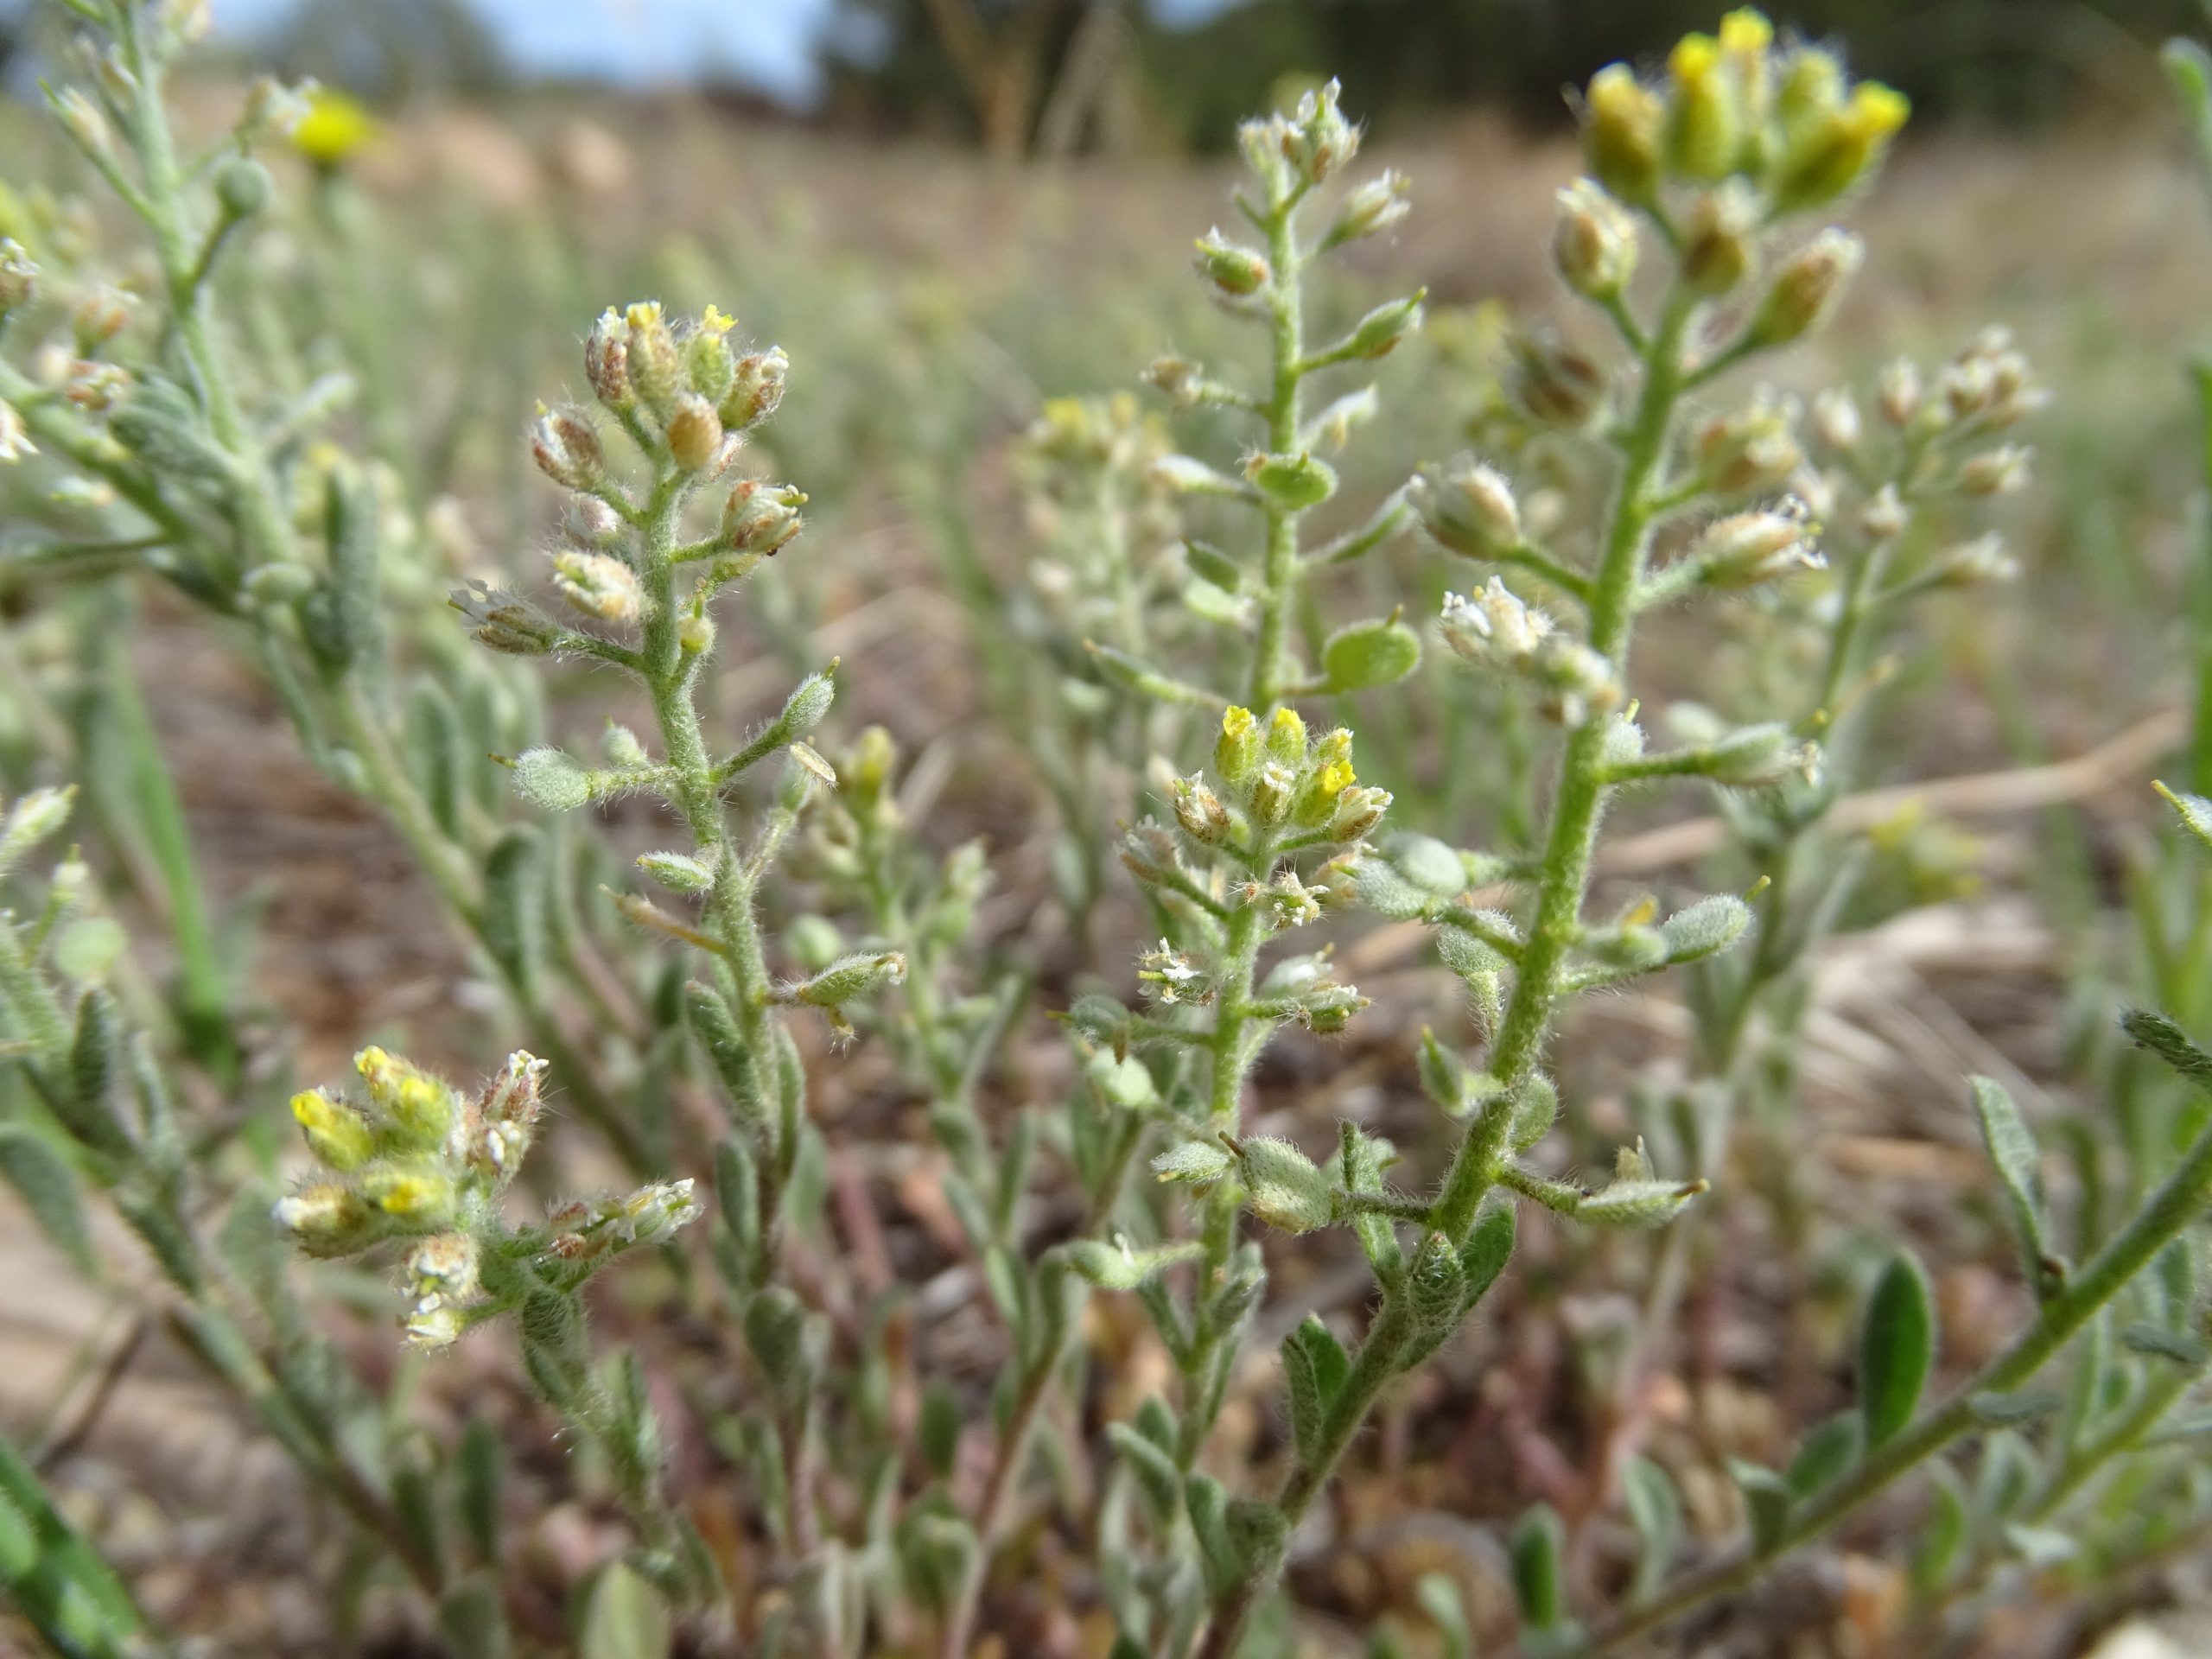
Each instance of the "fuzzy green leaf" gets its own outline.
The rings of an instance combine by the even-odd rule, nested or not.
[[[1936,1347],[1936,1318],[1929,1281],[1917,1260],[1902,1250],[1892,1258],[1878,1280],[1869,1302],[1861,1334],[1859,1371],[1859,1403],[1867,1448],[1877,1448],[1905,1426],[1914,1413],[1933,1364]]]
[[[0,1178],[14,1189],[43,1235],[82,1271],[90,1275],[95,1271],[94,1249],[76,1174],[64,1157],[38,1135],[18,1124],[0,1124]]]
[[[1986,1077],[1975,1077],[1972,1083],[1974,1102],[1985,1145],[2005,1191],[2007,1211],[2024,1261],[2029,1283],[2042,1296],[2056,1286],[2057,1274],[2048,1242],[2048,1211],[2038,1148],[2015,1103],[2002,1086]]]
[[[1509,1547],[1514,1586],[1524,1628],[1538,1631],[1552,1630],[1560,1623],[1564,1613],[1561,1558],[1564,1546],[1564,1529],[1559,1516],[1548,1504],[1539,1504],[1525,1513],[1511,1532]]]

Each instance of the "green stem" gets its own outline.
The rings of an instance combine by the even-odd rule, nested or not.
[[[1304,374],[1301,276],[1305,255],[1298,243],[1295,226],[1300,193],[1290,189],[1271,204],[1266,220],[1273,276],[1268,296],[1271,325],[1271,391],[1264,410],[1270,450],[1281,455],[1296,451],[1300,422],[1300,386]],[[1264,721],[1289,683],[1288,632],[1300,575],[1298,525],[1300,514],[1269,501],[1264,507],[1266,542],[1258,632],[1248,701],[1255,716]]]
[[[2042,1311],[2014,1343],[1946,1401],[1867,1455],[1851,1474],[1802,1507],[1765,1548],[1750,1548],[1679,1580],[1649,1601],[1600,1626],[1568,1652],[1576,1658],[1613,1652],[1699,1605],[1746,1587],[1775,1560],[1827,1531],[1909,1472],[1980,1426],[1974,1403],[1978,1395],[2010,1394],[2022,1387],[2200,1214],[2212,1185],[2212,1128],[2201,1133],[2175,1171],[2145,1201],[2131,1219]]]
[[[1535,1067],[1561,990],[1567,955],[1579,927],[1605,796],[1603,721],[1592,720],[1569,734],[1560,762],[1551,825],[1540,874],[1537,906],[1488,1069],[1513,1089],[1525,1082]],[[1589,645],[1624,675],[1634,624],[1634,606],[1656,515],[1650,497],[1663,465],[1682,382],[1682,345],[1696,308],[1689,296],[1679,290],[1669,298],[1644,359],[1644,378],[1635,417],[1623,444],[1624,463],[1604,551],[1589,593]],[[1497,1151],[1485,1152],[1472,1133],[1460,1145],[1436,1208],[1435,1226],[1455,1242],[1465,1239],[1484,1197],[1497,1179]]]

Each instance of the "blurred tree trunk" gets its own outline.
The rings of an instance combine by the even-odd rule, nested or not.
[[[978,10],[975,0],[926,0],[931,21],[977,113],[986,149],[996,161],[1017,162],[1027,151],[1032,125],[1046,74],[1044,58],[1052,19],[1060,9],[1058,0],[1020,0],[1007,17],[995,29]]]
[[[1060,159],[1074,154],[1090,134],[1099,149],[1109,153],[1125,152],[1135,146],[1135,108],[1142,100],[1134,80],[1136,41],[1134,25],[1118,0],[1100,0],[1087,10],[1071,42],[1038,124],[1036,152],[1046,158]]]

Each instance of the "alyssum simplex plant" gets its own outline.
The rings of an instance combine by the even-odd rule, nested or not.
[[[1887,88],[1850,85],[1830,54],[1776,47],[1764,19],[1745,11],[1677,48],[1661,87],[1615,67],[1593,81],[1582,110],[1591,176],[1563,194],[1555,253],[1562,276],[1610,322],[1630,362],[1618,378],[1570,349],[1528,341],[1517,362],[1519,400],[1534,420],[1596,431],[1618,455],[1612,496],[1586,562],[1537,543],[1502,474],[1478,462],[1421,474],[1405,497],[1444,546],[1528,575],[1579,625],[1561,624],[1493,577],[1476,597],[1447,601],[1440,632],[1459,655],[1519,682],[1565,731],[1541,856],[1516,861],[1412,838],[1337,861],[1344,885],[1384,916],[1426,920],[1471,991],[1486,1046],[1472,1065],[1426,1038],[1421,1070],[1440,1106],[1468,1125],[1439,1191],[1426,1199],[1384,1185],[1390,1151],[1348,1125],[1332,1158],[1236,1132],[1256,1039],[1311,1008],[1255,989],[1256,956],[1297,874],[1282,858],[1322,837],[1293,833],[1311,759],[1291,699],[1388,683],[1413,666],[1394,620],[1333,636],[1317,673],[1287,659],[1285,594],[1314,568],[1298,550],[1296,515],[1327,498],[1333,482],[1297,423],[1300,378],[1402,328],[1406,306],[1375,312],[1343,346],[1307,357],[1300,335],[1298,207],[1344,143],[1328,97],[1245,134],[1261,194],[1241,203],[1265,250],[1211,237],[1199,248],[1205,275],[1270,327],[1274,381],[1260,395],[1217,385],[1177,359],[1153,377],[1187,401],[1246,410],[1266,422],[1266,442],[1236,479],[1191,461],[1169,464],[1185,487],[1244,501],[1264,524],[1256,569],[1196,549],[1207,575],[1256,608],[1250,702],[1227,709],[1213,767],[1230,799],[1199,776],[1176,785],[1177,834],[1141,825],[1129,863],[1185,930],[1145,963],[1162,1007],[1092,1027],[1119,1049],[1165,1052],[1168,1107],[1204,1133],[1154,1161],[1161,1177],[1204,1188],[1196,1299],[1179,1308],[1155,1276],[1182,1253],[1159,1250],[1129,1262],[1186,1381],[1181,1416],[1149,1406],[1116,1440],[1145,1494],[1162,1556],[1122,1615],[1175,1652],[1192,1638],[1191,1587],[1166,1566],[1183,1528],[1198,1544],[1205,1654],[1230,1655],[1300,1521],[1382,1391],[1449,1338],[1504,1264],[1520,1197],[1595,1224],[1669,1221],[1703,1184],[1657,1179],[1636,1148],[1600,1192],[1548,1178],[1521,1161],[1550,1128],[1558,1097],[1541,1061],[1556,1010],[1573,995],[1716,953],[1744,931],[1746,906],[1716,897],[1660,921],[1647,901],[1602,923],[1584,914],[1603,807],[1622,788],[1676,777],[1767,790],[1820,766],[1807,734],[1780,721],[1713,734],[1671,751],[1649,748],[1624,686],[1639,617],[1702,590],[1747,589],[1822,564],[1807,503],[1770,494],[1789,482],[1798,453],[1783,406],[1768,396],[1682,438],[1692,401],[1731,370],[1800,339],[1821,320],[1860,257],[1853,238],[1822,229],[1754,276],[1764,247],[1865,179],[1905,114]],[[1353,1224],[1376,1273],[1381,1300],[1354,1350],[1311,1319],[1285,1344],[1293,1463],[1275,1498],[1233,1497],[1192,1465],[1257,1287],[1257,1262],[1236,1249],[1236,1214],[1244,1208],[1281,1230]],[[1745,1564],[1664,1589],[1598,1637],[1599,1647],[1627,1638],[1819,1530],[1973,1418],[1961,1402],[1908,1426],[1929,1357],[1924,1281],[1901,1265],[1878,1287],[1866,1339],[1864,1431],[1803,1494],[1747,1478],[1755,1539]],[[2016,1384],[2172,1236],[2186,1173],[1996,1370]],[[2014,360],[1993,353],[1971,363],[1978,403],[1946,414],[1974,432],[2009,422],[2028,396]],[[1522,1541],[1531,1641],[1575,1640],[1541,1564],[1549,1535],[1537,1527]],[[1817,713],[1837,699],[1882,565],[1858,561]],[[1146,664],[1128,677],[1165,698],[1203,702],[1203,693]],[[1985,1090],[1985,1122],[2017,1184],[2017,1138]],[[1666,266],[1648,314],[1631,285],[1649,242]],[[1676,557],[1654,567],[1662,532],[1701,522]],[[1946,434],[1923,422],[1906,441],[1916,466]],[[1518,914],[1487,906],[1501,884],[1523,894]],[[1321,971],[1313,961],[1283,965],[1293,982]]]
[[[24,512],[51,532],[19,566],[35,581],[98,581],[120,569],[155,573],[205,611],[219,638],[264,679],[317,766],[385,817],[542,1052],[562,1068],[564,1094],[640,1174],[663,1157],[661,1125],[613,1103],[615,1049],[649,1052],[664,1031],[604,956],[620,950],[579,914],[575,838],[507,822],[500,772],[485,757],[530,744],[543,721],[529,677],[502,671],[438,622],[450,574],[429,504],[408,501],[397,474],[321,440],[356,397],[359,373],[341,365],[313,374],[263,280],[244,280],[259,232],[274,216],[275,181],[254,152],[318,118],[301,92],[264,79],[251,88],[235,124],[203,151],[187,148],[169,119],[167,78],[208,27],[207,7],[187,1],[86,0],[71,4],[82,84],[48,91],[58,126],[143,235],[142,276],[60,209],[26,215],[23,245],[0,247],[0,314],[12,355],[0,358],[0,456],[59,474],[66,486],[32,498]],[[181,955],[179,1019],[206,1050],[236,1045],[207,906],[187,856],[164,861]],[[764,353],[760,370],[772,383],[782,359]]]

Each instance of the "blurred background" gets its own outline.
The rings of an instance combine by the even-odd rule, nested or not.
[[[1561,119],[1560,90],[1613,60],[1646,58],[1711,17],[1698,0],[214,0],[218,38],[236,58],[311,74],[380,103],[568,84],[662,94],[686,89],[757,118],[882,136],[928,136],[979,143],[1002,153],[1219,148],[1239,116],[1264,104],[1278,81],[1325,68],[1344,80],[1352,104],[1386,112],[1394,129],[1478,105],[1548,125]],[[1905,89],[1926,112],[2009,122],[2048,121],[2088,106],[2125,105],[2143,88],[2143,49],[2197,20],[2193,0],[1806,0],[1782,10],[1802,33],[1847,39],[1858,71]],[[41,43],[34,0],[0,4],[0,52],[29,74]]]
[[[1131,961],[1144,925],[1109,853],[1056,842],[1030,695],[993,652],[1051,611],[1067,561],[1023,441],[1052,397],[1128,391],[1162,351],[1249,370],[1254,347],[1190,280],[1192,239],[1229,218],[1235,123],[1333,74],[1382,165],[1413,179],[1413,214],[1327,276],[1315,305],[1332,327],[1417,283],[1430,289],[1431,326],[1377,368],[1385,413],[1343,462],[1351,513],[1479,439],[1497,405],[1496,348],[1510,321],[1569,313],[1548,254],[1555,192],[1581,169],[1564,89],[1717,22],[1719,0],[213,0],[214,40],[175,92],[188,129],[219,135],[255,75],[311,76],[359,101],[325,150],[276,158],[281,207],[238,276],[238,309],[275,379],[345,367],[361,383],[346,441],[385,467],[454,572],[537,585],[559,505],[520,442],[531,410],[582,385],[576,344],[603,306],[652,295],[690,315],[711,302],[791,355],[791,392],[753,453],[811,496],[808,534],[733,606],[715,717],[733,731],[771,715],[796,677],[840,654],[839,733],[887,726],[922,779],[919,834],[938,852],[982,836],[996,886],[977,923],[983,950],[1034,966],[1046,1005]],[[2201,626],[2202,434],[2188,363],[2212,338],[2212,242],[2198,156],[2158,67],[2160,41],[2207,25],[2196,0],[1781,0],[1774,20],[1910,94],[1916,117],[1876,189],[1839,210],[1870,251],[1834,326],[1777,368],[1790,392],[1870,382],[1898,353],[1939,364],[1990,324],[2009,328],[2055,396],[2031,427],[2035,481],[1995,509],[2023,580],[2002,591],[1936,600],[1899,650],[1859,784],[1999,779],[2088,755],[2029,810],[2002,786],[1899,799],[1866,839],[1870,873],[1811,985],[1802,1054],[1811,1284],[1714,1302],[1694,1391],[1700,1441],[1775,1459],[1789,1427],[1833,1408],[1858,1269],[1900,1230],[1941,1267],[1948,1365],[1970,1365],[2007,1328],[2013,1269],[1974,1205],[1987,1186],[1958,1099],[1968,1071],[2031,1079],[2049,1110],[2107,1125],[2112,987],[2139,978],[2169,903],[2146,779],[2175,747]],[[269,688],[183,603],[150,582],[129,652],[255,1003],[302,1079],[331,1077],[370,1033],[468,1076],[487,1061],[489,997],[388,827],[311,766]],[[326,1584],[285,1464],[166,1351],[130,1371],[89,1455],[54,1434],[98,1533],[162,1618],[254,1654],[329,1653]],[[1543,1488],[1500,1489],[1494,1442],[1541,1446],[1531,1427],[1573,1395],[1576,1351],[1555,1338],[1566,1271],[1516,1281],[1537,1318],[1499,1317],[1519,1393],[1500,1396],[1487,1350],[1453,1363],[1407,1411],[1436,1510],[1496,1521]],[[1362,710],[1363,766],[1397,793],[1393,821],[1471,845],[1524,832],[1531,747],[1468,677],[1433,662],[1420,719]],[[1313,1127],[1340,1110],[1420,1113],[1408,1039],[1459,994],[1428,970],[1382,962],[1350,1050],[1297,1044],[1264,1084],[1283,1122]],[[0,219],[76,229],[97,185],[39,106],[40,78],[69,79],[56,0],[0,1]],[[66,1387],[96,1312],[64,1276],[21,1272],[0,1297],[0,1424],[32,1422]],[[1671,1001],[1592,998],[1567,1049],[1599,1138],[1628,1133],[1637,1082],[1679,1064],[1684,1024]],[[1757,707],[1767,675],[1802,671],[1700,616],[1638,664],[1653,698]],[[922,1135],[879,1044],[843,1053],[819,1110],[840,1145]],[[1391,1539],[1300,1583],[1353,1630],[1405,1603],[1431,1540]],[[1346,615],[1426,610],[1467,571],[1410,541],[1345,571]],[[1785,1586],[1777,1628],[1844,1630],[1833,1643],[1734,1650],[1865,1655],[1847,1628],[1866,1605],[1827,1583]],[[607,712],[604,677],[556,676],[545,719],[556,734],[594,732]],[[544,1550],[548,1583],[574,1582],[604,1541],[564,1506]],[[1065,1043],[1039,1020],[1020,1038],[1008,1076],[1040,1091],[1059,1086]],[[2086,1651],[2024,1608],[1974,1653]],[[953,1320],[952,1370],[988,1376],[988,1343]],[[917,1234],[926,1193],[883,1183],[899,1237]],[[77,635],[50,621],[25,650],[67,665]],[[392,1346],[381,1312],[355,1335],[372,1364]],[[1228,435],[1184,423],[1173,442],[1224,454]],[[649,1319],[608,1312],[617,1339],[650,1341]],[[649,846],[642,808],[617,829]],[[30,1249],[8,1211],[0,1244]]]

